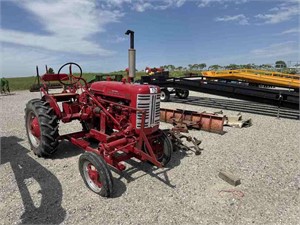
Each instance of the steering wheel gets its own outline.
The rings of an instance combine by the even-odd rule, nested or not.
[[[57,76],[59,77],[59,82],[64,85],[73,85],[79,81],[82,76],[82,69],[78,64],[73,62],[68,62],[70,63],[67,63],[60,67],[59,71],[58,69],[58,73],[59,75],[61,71],[65,66],[69,65],[69,73],[68,77],[61,78],[61,76]],[[78,76],[74,76],[72,73],[72,65],[74,65],[79,68],[80,72],[80,75]]]

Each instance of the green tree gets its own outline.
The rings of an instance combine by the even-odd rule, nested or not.
[[[201,70],[202,70],[208,66],[204,63],[200,63],[202,64],[198,64],[198,68]]]
[[[240,67],[236,64],[232,64],[225,66],[225,69],[232,70],[240,69],[238,68]]]
[[[198,70],[199,68],[199,64],[193,64],[193,68],[194,70]]]
[[[216,65],[212,65],[207,68],[210,70],[218,70],[222,68],[220,65],[214,64]]]
[[[272,65],[268,64],[264,64],[257,66],[261,69],[271,69],[272,67]]]
[[[285,62],[281,60],[277,61],[275,63],[275,68],[287,68],[287,66]]]
[[[239,68],[244,69],[252,69],[256,68],[256,65],[252,63],[253,64],[247,63],[249,64],[240,65]]]
[[[173,71],[175,68],[175,66],[170,64],[170,65],[167,66],[167,68],[169,71]]]
[[[176,68],[178,69],[176,70],[182,71],[183,67],[182,66],[180,66]]]

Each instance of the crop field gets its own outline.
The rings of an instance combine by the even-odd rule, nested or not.
[[[202,140],[203,153],[197,157],[193,152],[175,151],[171,161],[166,168],[159,169],[147,163],[142,163],[137,160],[130,160],[126,163],[127,169],[122,173],[113,172],[114,193],[112,198],[103,198],[93,193],[85,186],[78,169],[78,159],[82,151],[66,141],[61,142],[57,151],[52,158],[46,159],[35,156],[29,147],[24,124],[24,110],[26,102],[33,98],[39,98],[39,93],[31,93],[27,91],[16,91],[11,95],[1,96],[1,124],[0,206],[1,218],[0,224],[150,224],[300,224],[300,201],[299,197],[300,185],[300,162],[299,145],[300,121],[255,114],[246,111],[242,113],[244,118],[252,118],[253,126],[241,129],[226,127],[224,135],[195,130],[192,130],[187,134]],[[235,115],[239,112],[230,110],[224,102],[240,103],[251,108],[250,102],[191,92],[191,98],[200,100],[192,105],[172,97],[170,102],[162,103],[161,107],[173,109],[187,109],[197,111],[217,111],[221,108],[204,106],[200,101],[204,99],[221,107],[226,115]],[[241,184],[235,187],[227,183],[218,177],[219,170],[227,170],[241,179]],[[72,132],[80,128],[78,123],[72,123],[60,127],[60,133]],[[161,129],[172,128],[169,124],[161,123]]]

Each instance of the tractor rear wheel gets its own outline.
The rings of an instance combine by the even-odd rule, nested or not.
[[[107,165],[107,164],[103,158],[95,153],[91,152],[85,152],[80,156],[79,161],[79,170],[84,182],[89,189],[103,197],[111,197],[113,192],[113,184],[112,175]]]
[[[171,141],[165,132],[162,131],[162,135],[155,139],[150,140],[149,143],[151,145],[153,152],[156,157],[156,160],[160,162],[163,166],[167,165],[167,164],[171,159],[171,158],[173,151],[173,146]],[[145,144],[144,147],[145,151],[149,154],[149,153]]]
[[[25,124],[27,135],[31,148],[36,155],[40,157],[47,157],[53,154],[57,150],[59,134],[58,133],[58,121],[57,117],[54,112],[54,111],[50,106],[48,102],[43,101],[40,99],[32,99],[26,104],[25,113]]]

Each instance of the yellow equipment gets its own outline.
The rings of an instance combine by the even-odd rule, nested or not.
[[[202,75],[206,77],[215,78],[219,78],[237,80],[244,80],[248,82],[251,82],[261,84],[291,88],[295,88],[299,89],[300,87],[300,75],[288,74],[277,72],[267,71],[263,70],[245,69],[241,69],[237,70],[233,70],[211,71],[206,71],[202,72]]]

